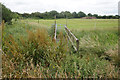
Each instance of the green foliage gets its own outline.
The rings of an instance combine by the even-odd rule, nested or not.
[[[13,20],[14,18],[17,22],[17,18],[18,19],[21,17],[16,13],[14,11],[13,16]]]
[[[3,18],[2,19],[6,21],[4,22],[10,22],[13,18],[17,19],[21,17],[20,16],[24,18],[30,18],[45,19],[54,19],[55,14],[57,18],[70,18],[68,19],[75,18],[79,18],[86,17],[86,15],[84,12],[81,11],[77,12],[79,13],[75,12],[72,13],[68,11],[64,11],[60,12],[60,13],[54,10],[53,10],[49,12],[47,12],[47,11],[43,13],[38,12],[30,13],[32,14],[26,13],[21,14],[17,12],[13,12],[9,9],[7,8],[2,4],[0,2],[0,5],[2,5],[2,12]],[[102,15],[97,16],[99,15],[97,14],[92,15],[90,12],[87,16],[90,17],[95,17],[99,19],[102,19],[100,18],[105,19],[118,19],[119,17],[119,15],[114,15],[116,16],[111,15],[105,16],[107,15],[101,16]]]
[[[72,13],[73,18],[78,18],[78,14],[75,12]]]
[[[78,17],[81,18],[86,16],[86,14],[85,13],[80,11],[79,13],[78,11]]]
[[[30,14],[28,13],[24,13],[23,12],[22,17],[27,18],[31,17],[30,16]]]
[[[42,14],[38,12],[34,12],[36,13],[31,13],[31,16],[29,17],[39,18],[43,18]]]
[[[102,32],[107,31],[109,31],[107,32],[112,31],[118,31],[118,20],[116,19],[67,19],[67,25],[70,30],[83,31],[81,30],[85,31],[89,31],[94,30],[92,31],[98,30],[100,31],[105,30]],[[50,28],[51,26],[55,21],[54,19],[50,20],[49,19],[47,20],[39,19],[40,24],[39,22],[38,27],[39,25],[46,26],[48,27],[46,28]],[[66,23],[66,19],[58,19],[56,20],[59,27],[59,24],[61,24],[61,28],[64,28],[64,26]],[[33,23],[37,23],[39,21],[36,19],[29,19],[27,20],[27,19],[23,21],[28,21],[29,24]]]
[[[30,14],[28,13],[24,13],[22,14],[18,13],[20,17],[21,16],[24,18],[29,18],[42,19],[54,19],[55,14],[57,19],[62,18],[69,18],[67,19],[76,18],[89,17],[94,17],[100,19],[118,19],[119,16],[118,15],[112,16],[114,15],[107,15],[109,16],[106,15],[102,16],[97,14],[93,14],[93,16],[90,12],[87,16],[84,12],[80,11],[78,13],[76,12],[72,12],[72,13],[69,11],[64,11],[60,12],[60,13],[54,10],[48,12],[47,11],[43,13],[39,12],[35,12]]]
[[[59,46],[57,46],[53,43],[51,38],[47,35],[47,33],[45,29],[40,29],[39,31],[39,29],[35,32],[27,31],[28,33],[28,38],[25,40],[21,37],[19,44],[15,42],[14,38],[10,35],[10,37],[6,39],[5,38],[4,44],[5,44],[3,48],[3,49],[6,54],[10,54],[16,58],[18,57],[17,54],[24,55],[24,58],[29,61],[32,59],[33,59],[33,62],[35,65],[40,63],[38,62],[41,62],[43,64],[42,62],[46,62],[47,64],[51,59],[55,59],[54,60],[59,62],[56,63],[60,63],[61,60],[64,55],[65,57],[65,49],[66,49],[63,43],[63,42],[58,43],[60,44],[56,44]],[[59,57],[57,56],[58,54],[59,56]],[[21,58],[20,56],[20,58],[19,61]],[[63,41],[62,39],[61,41]],[[21,46],[18,46],[19,45]],[[49,60],[46,60],[47,59]]]
[[[92,14],[90,13],[87,14],[89,15],[87,16],[92,17]]]
[[[93,78],[103,77],[107,77],[105,76],[110,74],[109,73],[108,69],[107,69],[110,64],[110,63],[105,60],[100,60],[97,56],[97,55],[89,53],[90,54],[82,54],[81,56],[73,54],[69,55],[66,56],[68,56],[65,60],[65,61],[62,66],[63,71],[66,72],[68,77],[75,78],[83,77],[84,78],[88,78],[88,77],[90,78],[95,77]],[[116,76],[117,78],[117,73],[108,77],[114,77]],[[82,56],[84,57],[81,57]]]
[[[78,23],[73,27],[77,27],[77,31],[76,29],[72,30],[73,24],[72,22],[77,21],[79,20],[74,19],[70,19],[69,30],[70,28],[72,32],[80,41],[80,48],[79,52],[75,53],[74,54],[71,48],[69,49],[70,44],[64,34],[62,30],[57,32],[57,36],[58,40],[55,44],[52,40],[52,34],[53,34],[49,27],[47,27],[48,29],[43,28],[43,26],[49,26],[51,22],[55,22],[51,20],[40,20],[39,19],[40,23],[37,22],[37,20],[32,20],[30,19],[29,21],[27,20],[12,21],[12,25],[6,25],[4,29],[3,36],[3,40],[2,47],[3,47],[2,62],[3,69],[2,70],[2,77],[5,78],[87,78],[98,78],[102,77],[111,78],[117,78],[118,76],[119,62],[119,58],[117,54],[118,50],[117,46],[118,42],[118,32],[115,30],[108,30],[104,29],[104,31],[100,30],[92,30],[88,27],[87,28],[91,30],[85,30],[83,31],[78,28],[81,25]],[[105,24],[109,22],[103,23],[102,20],[99,20],[99,23],[101,23],[101,26],[111,26]],[[58,19],[58,23],[63,22],[60,20],[65,20],[63,19],[59,20]],[[86,20],[87,23],[91,23],[90,22]],[[85,27],[84,23],[82,20],[84,27]],[[111,24],[113,21],[110,20]],[[40,25],[43,24],[45,25]]]
[[[54,10],[53,10],[48,13],[51,19],[54,19],[56,14],[57,16],[58,14],[58,12]]]
[[[98,31],[100,30],[92,31],[77,31],[79,32],[72,30],[74,34],[78,37],[79,37],[80,43],[80,52],[83,53],[94,53],[98,55],[100,58],[101,55],[105,55],[105,52],[110,49],[115,47],[114,46],[116,47],[116,44],[118,44],[118,32],[114,31]]]
[[[2,20],[4,20],[4,21],[9,23],[10,25],[11,23],[11,21],[14,17],[14,19],[18,19],[19,17],[19,15],[14,12],[13,13],[10,9],[6,8],[6,6],[0,3],[0,6],[2,6]]]
[[[6,21],[4,22],[10,22],[12,19],[12,11],[4,6],[3,4],[0,3],[0,5],[2,5],[2,19]]]
[[[71,17],[72,19],[72,14],[68,11],[64,11],[62,12],[61,12],[65,17],[66,18],[70,19]]]

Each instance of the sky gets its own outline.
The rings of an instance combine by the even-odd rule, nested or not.
[[[120,0],[0,0],[1,4],[2,3],[8,8],[15,12],[24,13],[40,12],[42,13],[43,12],[54,10],[58,11],[59,12],[64,11],[77,12],[82,11],[87,14],[89,13],[103,15],[117,15],[118,13],[118,3]]]

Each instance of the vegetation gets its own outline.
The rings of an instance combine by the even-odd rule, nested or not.
[[[60,19],[61,18],[70,18],[68,19],[75,18],[81,18],[86,17],[91,18],[89,17],[93,18],[91,17],[95,18],[93,17],[100,19],[117,19],[120,17],[118,15],[112,16],[114,15],[110,15],[106,16],[107,15],[102,16],[97,14],[90,14],[92,13],[85,14],[85,13],[81,11],[77,12],[79,13],[75,12],[72,13],[68,11],[64,11],[60,12],[60,13],[54,10],[53,10],[49,12],[39,13],[41,12],[35,12],[30,14],[28,13],[18,14],[21,16],[25,18],[32,18],[45,19],[53,19],[56,14],[56,17]]]
[[[112,16],[113,15],[105,16],[107,15],[102,16],[97,14],[93,14],[89,13],[90,14],[85,14],[85,13],[81,11],[77,12],[79,13],[75,12],[72,13],[68,11],[64,11],[60,12],[60,13],[54,10],[53,10],[49,12],[39,13],[41,12],[35,12],[30,14],[28,13],[24,13],[22,14],[17,12],[13,12],[8,8],[6,8],[6,6],[0,3],[0,4],[2,7],[2,20],[6,20],[4,21],[7,22],[11,24],[11,20],[14,19],[16,20],[20,18],[20,17],[23,18],[30,18],[45,19],[54,19],[55,14],[57,19],[58,17],[58,19],[61,18],[69,18],[67,19],[76,18],[81,18],[85,17],[88,18],[86,17],[90,18],[94,17],[100,19],[117,19],[120,17],[118,15]]]
[[[18,14],[11,11],[10,9],[6,8],[6,6],[4,6],[4,5],[0,3],[0,6],[2,6],[2,20],[4,20],[6,22],[11,23],[11,21],[14,17],[14,19],[18,19],[19,17],[19,15]]]
[[[85,31],[78,29],[80,30],[72,30],[74,28],[70,27],[69,27],[73,33],[79,38],[80,42],[80,48],[79,52],[75,53],[74,54],[74,50],[71,49],[70,45],[71,44],[67,42],[67,38],[64,35],[64,33],[62,29],[57,35],[58,40],[59,38],[59,42],[55,43],[52,40],[52,33],[50,29],[51,28],[44,27],[48,25],[49,25],[49,20],[40,20],[39,23],[35,20],[22,20],[16,21],[12,20],[12,25],[5,25],[3,36],[3,49],[4,53],[2,55],[2,67],[3,65],[2,73],[3,71],[2,76],[5,78],[22,78],[20,77],[27,78],[33,77],[46,78],[87,78],[85,77],[93,78],[91,77],[97,78],[101,77],[112,78],[117,78],[118,76],[119,65],[120,65],[119,61],[120,61],[117,54],[118,50],[118,43],[117,38],[118,40],[118,34],[117,29],[107,30],[103,31],[99,30],[92,30],[89,28],[90,29]],[[106,25],[105,25],[101,23],[101,25],[108,27],[107,23]],[[117,23],[113,23],[114,26]],[[75,25],[80,25],[79,23]],[[72,27],[72,24],[68,25],[70,26],[71,25]],[[52,19],[51,22],[52,24]],[[82,23],[85,24],[87,23]]]
[[[79,31],[86,30],[84,31],[89,30],[118,30],[118,20],[116,19],[68,19],[67,21],[67,25],[70,30],[77,30]],[[24,19],[26,20],[22,20],[30,24],[33,24],[39,26],[43,26],[49,28],[50,28],[53,23],[54,23],[54,19],[50,20],[38,19]],[[57,19],[56,22],[57,20],[57,25],[60,26],[62,27],[60,28],[64,28],[64,25],[66,25],[66,19]]]
[[[63,11],[59,14],[58,12],[53,10],[53,11],[43,13],[37,12],[29,14],[27,13],[22,14],[15,12],[13,12],[7,8],[3,5],[3,20],[5,20],[5,25],[2,30],[2,48],[3,52],[2,57],[2,78],[118,78],[118,72],[120,68],[120,59],[118,56],[118,40],[119,36],[118,31],[118,20],[117,22],[118,15],[114,16],[100,16],[96,14],[86,14],[83,12],[75,12],[71,13],[68,11]],[[70,18],[70,19],[67,20],[67,25],[68,27],[72,32],[80,41],[79,48],[80,46],[79,51],[75,53],[72,47],[71,48],[71,44],[68,40],[64,31],[64,25],[66,25],[66,20],[67,19],[57,19],[57,23],[58,27],[57,34],[57,39],[56,43],[53,39],[53,29],[52,24],[54,27],[54,21],[53,19],[56,14],[56,18]],[[95,17],[100,19],[72,19],[71,18],[83,18],[84,17]],[[37,18],[35,19],[29,19],[30,18]],[[111,19],[111,18],[115,18],[116,19]],[[23,19],[23,18],[27,18],[27,19]],[[102,19],[101,18],[104,18],[106,19]]]

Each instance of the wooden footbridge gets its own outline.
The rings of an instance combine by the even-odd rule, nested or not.
[[[64,25],[64,30],[68,38],[68,39],[71,43],[74,50],[77,51],[79,50],[79,39],[69,30],[67,26],[67,23],[66,23],[66,25]],[[53,36],[53,40],[56,42],[57,41],[57,24],[56,24],[56,16],[55,16],[55,23],[54,26],[53,26],[54,28],[53,29],[54,29],[54,36]],[[66,21],[67,22],[67,21]]]

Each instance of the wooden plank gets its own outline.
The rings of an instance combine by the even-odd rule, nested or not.
[[[70,33],[72,32],[65,26],[65,30],[66,28],[68,32],[69,30],[69,33],[73,36],[75,40],[79,40],[72,34],[74,33]]]
[[[57,28],[56,21],[56,16],[55,14],[55,19],[54,30],[54,34],[53,41],[57,42],[56,41],[56,26]]]
[[[71,42],[74,48],[77,51],[79,50],[79,40],[74,36],[73,33],[65,26],[65,31],[71,43]],[[76,48],[74,44],[74,38],[76,42]],[[73,38],[71,39],[71,37]],[[72,41],[73,40],[73,41]]]
[[[54,32],[54,38],[56,41],[56,26],[58,25],[55,25]]]
[[[77,50],[77,49],[71,39],[66,31],[65,29],[65,31],[66,33],[68,38],[70,41],[72,45],[75,50],[76,52]]]

